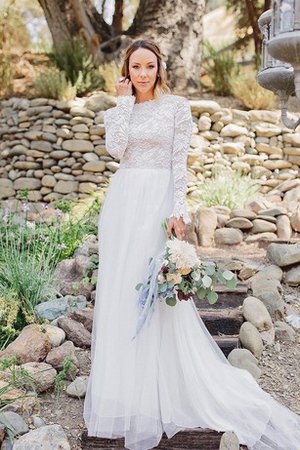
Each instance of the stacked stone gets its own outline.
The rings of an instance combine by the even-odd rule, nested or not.
[[[106,151],[104,137],[103,110],[115,105],[115,99],[107,96],[98,95],[90,99],[71,101],[56,101],[49,99],[11,99],[1,103],[0,132],[2,139],[0,146],[0,199],[8,198],[16,196],[18,191],[28,190],[30,201],[52,201],[63,197],[70,199],[84,198],[105,184],[111,175],[117,170],[118,164]]]
[[[2,139],[0,146],[0,199],[12,198],[18,195],[18,191],[28,189],[30,201],[52,201],[62,197],[72,199],[83,198],[105,185],[120,164],[105,151],[105,131],[103,123],[103,111],[115,105],[116,99],[104,93],[98,93],[90,97],[68,101],[57,101],[49,99],[19,99],[13,98],[0,102],[0,135]],[[284,192],[288,191],[287,184],[299,180],[300,166],[300,131],[292,132],[279,123],[280,111],[243,111],[221,107],[214,101],[191,100],[191,104],[195,125],[188,160],[189,177],[188,188],[189,196],[197,195],[197,184],[212,175],[214,169],[229,167],[260,180],[262,194],[275,189]]]
[[[225,108],[221,108],[219,104],[213,101],[191,101],[192,112],[197,121],[197,132],[193,136],[189,158],[190,181],[201,180],[211,177],[214,169],[229,167],[240,171],[245,174],[251,174],[252,178],[259,179],[261,184],[261,192],[265,193],[278,186],[285,180],[291,180],[299,178],[300,170],[300,132],[292,132],[280,124],[280,111],[263,111],[257,110],[247,111]]]

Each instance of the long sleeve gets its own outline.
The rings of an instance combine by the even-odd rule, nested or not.
[[[186,224],[191,222],[187,210],[186,200],[187,182],[187,156],[192,134],[193,124],[190,105],[187,99],[182,96],[178,102],[175,114],[175,123],[173,147],[172,160],[172,165],[174,184],[174,205],[172,213],[169,217],[174,217],[178,218],[182,215],[183,220]]]
[[[114,107],[109,109],[104,112],[105,140],[106,149],[111,156],[118,159],[122,157],[127,147],[128,141],[129,122],[135,99],[135,95],[123,95],[117,97],[117,105]]]

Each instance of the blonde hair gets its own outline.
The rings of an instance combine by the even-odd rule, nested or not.
[[[154,98],[159,98],[161,94],[166,93],[171,93],[171,90],[167,83],[167,74],[166,70],[163,65],[162,55],[158,45],[148,39],[139,39],[130,44],[125,50],[125,55],[123,59],[123,64],[121,70],[121,75],[127,78],[130,76],[129,69],[129,59],[133,52],[139,48],[143,48],[147,49],[151,51],[155,54],[157,58],[158,68],[158,75],[154,85]],[[136,93],[136,89],[132,84],[132,91],[134,96]]]

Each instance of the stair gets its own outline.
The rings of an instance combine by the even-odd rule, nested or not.
[[[168,439],[164,432],[158,447],[153,448],[153,450],[182,450],[186,449],[193,450],[219,450],[220,441],[223,434],[223,432],[219,432],[209,429],[193,428],[195,429],[186,429],[175,434],[172,438]],[[92,437],[87,435],[87,430],[85,429],[82,434],[82,450],[104,449],[107,450],[124,450],[124,438],[112,439]],[[241,446],[242,449],[247,450],[247,447]]]
[[[235,289],[230,289],[225,286],[216,286],[215,290],[218,295],[218,301],[213,305],[209,304],[208,299],[198,299],[195,295],[194,301],[200,316],[208,330],[226,357],[228,356],[232,349],[239,347],[239,331],[244,319],[241,310],[239,308],[247,295],[247,284],[243,283],[238,283]]]

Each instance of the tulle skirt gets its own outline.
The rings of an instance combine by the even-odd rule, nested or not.
[[[149,259],[164,249],[167,237],[160,223],[172,213],[173,199],[173,172],[168,169],[119,168],[112,178],[100,213],[99,226],[99,267],[93,324],[91,353],[92,363],[84,406],[84,417],[89,436],[112,438],[125,437],[125,448],[132,450],[145,450],[154,448],[159,444],[163,431],[170,438],[179,431],[188,428],[209,428],[218,431],[235,431],[241,445],[247,445],[250,450],[300,450],[300,417],[263,390],[248,371],[231,365],[211,336],[199,315],[193,301],[181,301],[173,308],[158,301],[150,321],[144,325],[137,337],[133,340],[138,316],[136,283],[145,281]]]

